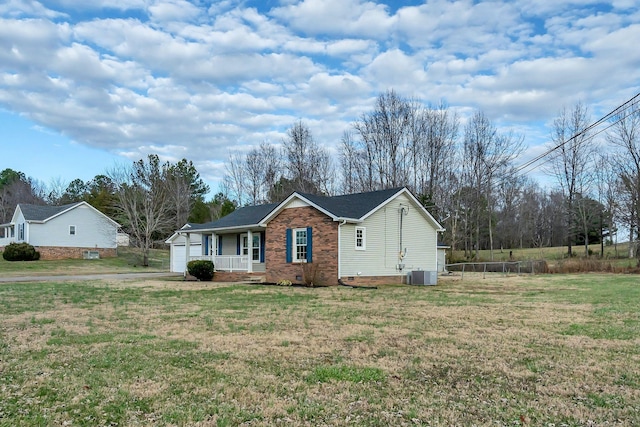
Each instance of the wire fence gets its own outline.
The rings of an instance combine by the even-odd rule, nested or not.
[[[544,273],[548,272],[548,267],[545,260],[531,260],[527,261],[511,261],[489,262],[476,262],[454,263],[445,265],[446,271],[450,273],[456,272],[460,272],[463,279],[465,273],[482,273],[484,279],[487,273],[497,273],[506,275],[513,274],[519,275],[528,274],[532,275],[538,273]]]

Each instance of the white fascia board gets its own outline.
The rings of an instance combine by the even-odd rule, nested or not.
[[[65,210],[58,213],[50,217],[49,217],[42,221],[27,221],[33,223],[45,223],[52,219],[62,215],[80,206],[87,206],[101,216],[105,218],[114,225],[120,229],[121,225],[85,201],[81,201],[83,202],[79,202]]]
[[[221,232],[235,232],[233,231],[241,232],[246,231],[250,229],[255,229],[266,228],[266,225],[260,224],[252,224],[248,225],[228,227],[198,229],[181,230],[177,233],[182,235],[187,234],[202,234],[206,232],[218,233]]]
[[[304,197],[298,193],[294,192],[286,199],[277,206],[261,221],[259,225],[264,226],[276,216],[295,198],[303,201],[331,218],[335,221],[339,219],[335,215]]]
[[[364,220],[401,194],[405,194],[412,200],[415,205],[427,219],[433,225],[437,232],[444,232],[445,230],[438,222],[429,212],[417,199],[405,186],[404,188],[400,189],[397,193],[393,195],[373,209],[361,218],[361,220]]]
[[[404,192],[408,192],[407,188],[403,188],[398,191],[398,192],[391,196],[387,199],[371,210],[366,214],[363,217],[359,218],[363,221],[367,218],[372,215],[388,203],[399,195]]]

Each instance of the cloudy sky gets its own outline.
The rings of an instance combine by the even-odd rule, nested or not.
[[[333,150],[354,119],[371,110],[376,96],[387,89],[436,105],[442,100],[464,117],[479,108],[500,128],[524,135],[529,157],[540,150],[550,133],[550,123],[562,107],[584,101],[596,119],[640,91],[640,12],[637,0],[593,1],[589,0],[405,1],[329,0],[189,0],[4,0],[0,6],[0,169],[11,168],[46,183],[56,180],[90,179],[114,166],[157,153],[165,160],[192,159],[203,177],[216,190],[230,150],[245,149],[264,141],[279,143],[289,125],[300,119],[306,121],[317,141]]]

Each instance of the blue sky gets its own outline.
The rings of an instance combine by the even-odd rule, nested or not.
[[[0,140],[3,147],[0,168],[13,168],[48,185],[54,181],[89,180],[118,164],[127,164],[153,153],[173,162],[186,157],[193,162],[214,191],[224,173],[224,163],[231,150],[247,150],[265,140],[278,145],[290,125],[301,118],[309,125],[316,140],[335,153],[344,130],[363,113],[371,111],[375,97],[388,88],[431,104],[445,102],[464,119],[479,108],[502,130],[522,134],[528,147],[522,161],[542,152],[550,134],[550,124],[561,108],[583,101],[596,119],[640,91],[640,9],[636,0],[597,1],[579,0],[456,1],[276,0],[225,0],[216,2],[193,0],[5,0],[0,7]]]

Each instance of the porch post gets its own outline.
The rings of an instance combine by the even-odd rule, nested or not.
[[[253,265],[252,258],[253,248],[252,231],[248,229],[247,234],[247,243],[248,249],[247,247],[248,257],[248,262],[247,271],[248,273],[252,273],[252,263]]]
[[[185,255],[184,274],[185,279],[187,275],[187,265],[189,261],[190,257],[190,234],[187,232],[185,235]]]

